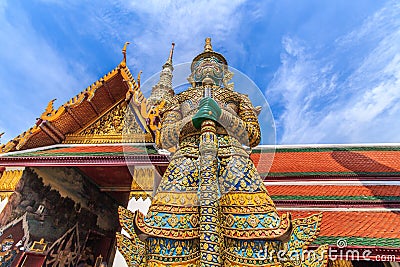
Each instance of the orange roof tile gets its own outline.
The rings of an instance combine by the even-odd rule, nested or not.
[[[281,195],[292,196],[400,196],[400,186],[370,186],[366,185],[352,186],[343,186],[321,185],[270,185],[266,187],[268,191],[271,196],[277,196]]]
[[[296,173],[300,175],[307,173],[321,174],[344,173],[352,174],[361,173],[400,173],[400,152],[397,148],[381,150],[378,148],[374,149],[369,147],[362,151],[363,147],[355,151],[340,151],[332,149],[331,151],[318,151],[318,149],[292,149],[289,151],[277,149],[270,171],[269,166],[270,157],[264,155],[264,153],[253,153],[251,157],[260,173],[265,174],[269,171],[270,175],[283,174],[290,174],[295,175]]]
[[[399,229],[400,221],[400,212],[344,212],[324,211],[321,226],[320,236],[336,236],[357,237],[380,238],[400,238],[400,233]],[[309,211],[290,211],[292,215],[292,218],[306,217],[317,212]]]

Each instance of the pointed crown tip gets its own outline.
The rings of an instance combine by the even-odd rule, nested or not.
[[[211,42],[211,38],[209,37],[208,37],[205,39],[204,52],[208,52],[213,51]]]

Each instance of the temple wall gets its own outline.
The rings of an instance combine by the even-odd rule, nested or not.
[[[46,242],[54,242],[58,239],[67,231],[78,224],[80,244],[82,248],[89,232],[94,232],[99,235],[109,237],[108,242],[113,239],[115,233],[119,227],[118,219],[116,215],[118,212],[118,206],[113,199],[101,191],[85,177],[74,168],[68,167],[42,167],[38,168],[26,168],[17,186],[15,191],[10,197],[6,206],[0,215],[0,224],[5,225],[15,219],[27,213],[27,218],[29,229],[30,241],[36,241],[44,238]]]

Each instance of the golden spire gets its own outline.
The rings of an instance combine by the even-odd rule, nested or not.
[[[174,95],[174,92],[172,86],[173,70],[174,70],[172,62],[172,60],[174,49],[175,43],[172,43],[172,46],[167,60],[162,67],[162,69],[160,73],[160,78],[156,85],[152,87],[152,91],[150,96],[147,100],[148,105],[151,106],[158,106],[163,100],[164,99],[170,97]]]
[[[208,36],[205,40],[204,52],[209,52],[213,51],[211,43],[211,38],[209,37]]]

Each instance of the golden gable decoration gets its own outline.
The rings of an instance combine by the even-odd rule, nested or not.
[[[146,125],[137,121],[138,116],[125,100],[112,108],[85,128],[73,134],[66,135],[66,140],[62,143],[88,143],[92,144],[105,143],[142,142],[152,142],[153,139]]]

